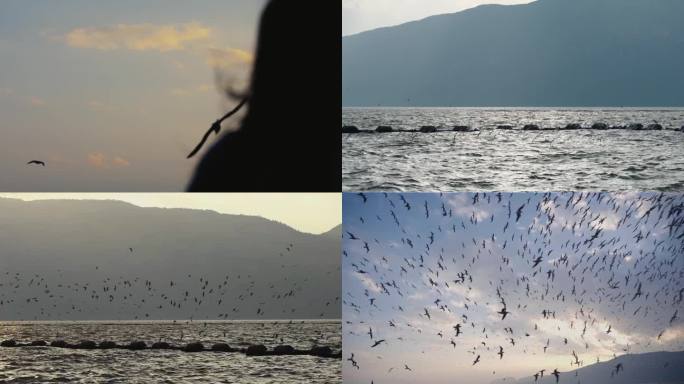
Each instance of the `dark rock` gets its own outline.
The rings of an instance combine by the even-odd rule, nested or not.
[[[93,341],[87,340],[82,340],[84,341],[80,341],[75,347],[79,349],[95,349],[97,348],[97,344]]]
[[[655,123],[653,124],[649,124],[646,128],[646,130],[661,130],[663,129],[662,125],[658,124],[659,123]]]
[[[563,129],[568,130],[577,130],[582,129],[582,128],[581,124],[575,123],[570,123],[572,124],[567,124],[565,128]]]
[[[359,133],[359,129],[355,126],[343,126],[342,129],[342,133]]]
[[[322,357],[330,357],[332,354],[332,350],[330,347],[324,346],[326,347],[312,347],[310,351],[312,355]]]
[[[540,130],[539,126],[534,124],[528,124],[523,127],[523,130],[527,131],[532,130]]]
[[[608,129],[608,125],[604,123],[594,123],[591,128],[593,129],[600,130],[606,130]]]
[[[169,343],[165,342],[156,342],[152,344],[151,349],[170,349],[171,347]]]
[[[212,344],[211,349],[212,351],[227,352],[231,352],[233,349],[228,344],[224,343],[217,343],[213,345]]]
[[[250,345],[247,349],[245,353],[249,356],[262,356],[266,354],[267,352],[267,348],[263,345]]]
[[[294,354],[295,350],[292,346],[288,345],[279,345],[274,348],[273,353],[279,355],[289,355]]]
[[[376,132],[379,133],[386,133],[393,132],[393,128],[389,126],[379,126],[376,128]]]
[[[1,342],[0,341],[0,346],[3,347],[16,347],[17,344],[15,340],[5,340]]]
[[[638,124],[638,123],[636,124],[630,124],[627,128],[631,130],[643,130],[643,124]]]
[[[35,340],[30,343],[31,346],[45,346],[48,344],[45,341],[41,340]]]
[[[115,342],[109,341],[104,341],[99,343],[99,348],[102,349],[113,349],[118,347],[118,346]]]
[[[466,132],[471,131],[471,128],[468,126],[462,126],[456,125],[458,126],[454,126],[453,131],[460,132]]]
[[[434,126],[422,126],[419,131],[422,133],[432,133],[436,132],[437,128]]]
[[[136,341],[129,343],[126,347],[127,349],[134,350],[143,350],[147,348],[147,346],[145,342],[141,341]]]
[[[196,342],[194,343],[190,343],[186,345],[183,349],[183,351],[188,352],[200,352],[204,350],[204,347],[202,343]]]
[[[513,128],[513,126],[509,125],[501,125],[497,126],[497,129],[504,130],[512,130]]]
[[[211,348],[212,351],[229,352],[233,351],[232,350],[232,349],[228,344],[224,343],[216,343],[218,344],[214,344]]]
[[[63,340],[55,340],[50,343],[50,346],[55,347],[62,348],[66,348],[68,347],[68,343]]]

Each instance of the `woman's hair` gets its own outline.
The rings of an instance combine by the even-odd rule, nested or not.
[[[258,43],[250,84],[248,110],[238,132],[224,135],[204,157],[197,169],[190,191],[280,191],[341,192],[341,140],[338,127],[341,116],[341,23],[339,3],[335,7],[329,0],[272,0],[266,5],[260,20]]]

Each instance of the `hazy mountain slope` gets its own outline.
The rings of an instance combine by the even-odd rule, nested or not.
[[[285,225],[257,217],[218,214],[214,212],[180,209],[143,208],[116,201],[44,201],[27,202],[0,198],[0,301],[0,319],[66,318],[107,319],[155,318],[216,318],[220,314],[228,313],[228,318],[322,318],[340,318],[339,246],[339,237],[301,233]],[[169,305],[171,300],[181,303],[181,309]],[[151,282],[150,290],[145,285],[145,279]],[[227,277],[228,284],[217,287]],[[124,286],[123,281],[130,281],[131,287]],[[114,296],[113,302],[107,301],[110,294]],[[73,302],[77,309],[68,311]],[[259,307],[265,313],[257,315]],[[25,301],[34,297],[39,301]],[[292,290],[291,296],[282,297]]]
[[[684,351],[680,352],[659,352],[623,355],[609,361],[589,365],[570,372],[562,372],[559,377],[559,384],[602,384],[606,383],[633,384],[674,384],[684,383]],[[538,380],[536,384],[548,384],[555,383],[555,379],[547,368],[544,378]],[[515,380],[507,379],[505,383],[526,384],[535,383],[534,377]],[[618,374],[612,375],[617,364],[622,364],[623,368]],[[504,383],[500,380],[493,383]]]
[[[680,21],[684,10],[684,0],[540,0],[530,4],[510,6],[488,5],[453,14],[441,15],[397,26],[374,30],[343,38],[343,106],[371,106],[380,105],[403,106],[682,106],[681,90],[684,86],[684,24]]]

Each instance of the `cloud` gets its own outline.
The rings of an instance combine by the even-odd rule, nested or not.
[[[155,50],[160,52],[184,50],[190,43],[209,39],[212,34],[212,29],[195,22],[175,25],[133,24],[135,25],[121,24],[111,27],[79,28],[72,30],[63,37],[68,46],[109,51],[113,50],[124,49],[139,51]]]
[[[195,87],[185,88],[175,88],[170,91],[171,95],[178,97],[183,97],[193,95],[195,94],[208,92],[214,88],[213,86],[206,84],[202,84]]]
[[[251,64],[253,60],[253,54],[244,50],[232,48],[223,49],[217,48],[210,48],[207,60],[207,64],[211,67],[217,69],[227,69],[239,66]]]
[[[98,168],[104,168],[106,164],[105,161],[106,158],[104,154],[100,153],[91,153],[89,154],[88,155],[88,163],[92,166]]]
[[[87,106],[92,110],[101,112],[102,111],[112,112],[118,110],[118,108],[112,105],[96,100],[91,100],[87,102]]]
[[[123,158],[119,157],[115,157],[113,160],[113,163],[115,166],[124,167],[130,166],[130,162],[127,160]]]
[[[362,274],[354,272],[354,276],[358,278],[358,279],[368,290],[373,292],[377,294],[382,292],[378,284],[370,277],[364,274]]]
[[[95,168],[104,169],[115,167],[117,168],[130,166],[130,162],[122,157],[116,156],[110,161],[106,155],[100,152],[94,152],[89,154],[88,155],[87,160],[88,164]]]

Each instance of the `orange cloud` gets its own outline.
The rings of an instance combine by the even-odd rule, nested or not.
[[[42,106],[45,104],[44,100],[41,99],[37,97],[32,97],[30,101],[32,105],[37,106]]]
[[[126,167],[130,166],[130,162],[122,157],[116,156],[110,161],[106,155],[97,151],[92,153],[88,154],[87,160],[88,164],[96,168],[103,169],[114,167]]]
[[[113,160],[113,164],[116,166],[125,167],[130,166],[130,162],[127,160],[123,158],[119,157],[115,157]]]
[[[106,161],[105,163],[106,158],[104,154],[100,153],[92,153],[88,155],[88,163],[92,166],[98,168],[104,168],[106,165]]]
[[[210,85],[206,84],[202,84],[192,88],[175,88],[170,91],[171,95],[179,97],[189,96],[195,94],[204,93],[209,91],[214,88]]]
[[[72,47],[98,49],[107,51],[111,50],[126,49],[139,51],[154,50],[162,52],[186,49],[187,44],[197,41],[209,39],[212,33],[211,29],[198,23],[188,23],[180,25],[169,25],[137,24],[133,25],[121,24],[111,27],[89,28],[80,28],[70,31],[64,38],[67,44]]]
[[[231,48],[226,49],[210,48],[209,51],[209,55],[206,62],[213,68],[224,69],[242,65],[251,64],[253,60],[253,54],[244,50]]]

